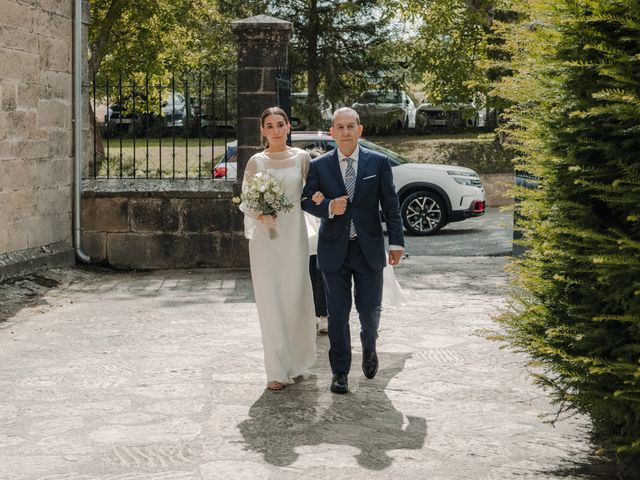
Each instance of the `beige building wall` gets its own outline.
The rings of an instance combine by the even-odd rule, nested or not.
[[[3,268],[12,263],[30,261],[39,256],[58,255],[62,252],[67,260],[72,247],[73,138],[72,133],[72,50],[73,0],[10,1],[0,0],[0,280]]]

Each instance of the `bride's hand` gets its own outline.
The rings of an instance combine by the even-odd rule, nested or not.
[[[315,192],[317,193],[314,193],[311,199],[316,205],[320,205],[323,201],[325,198],[323,194],[319,191]]]
[[[268,227],[275,227],[276,225],[276,217],[272,215],[270,215],[260,214],[257,218],[258,221],[264,225]]]

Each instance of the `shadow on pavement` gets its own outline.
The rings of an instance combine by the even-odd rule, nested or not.
[[[59,281],[51,275],[41,274],[43,275],[30,275],[0,283],[0,324],[15,315],[22,309],[30,306],[39,305],[48,305],[48,303],[41,298],[51,289],[59,285]]]
[[[437,234],[438,237],[457,236],[462,235],[479,234],[485,231],[484,230],[475,228],[459,229],[445,229],[440,230]]]
[[[295,451],[298,447],[325,444],[349,446],[359,450],[355,457],[359,465],[370,470],[382,470],[390,466],[394,460],[386,453],[392,450],[420,450],[423,446],[427,431],[426,418],[406,416],[395,408],[384,391],[392,378],[401,371],[410,354],[386,354],[386,368],[380,370],[375,380],[357,383],[362,374],[354,371],[350,377],[351,393],[344,395],[328,394],[328,384],[318,385],[318,378],[314,376],[278,392],[265,391],[249,410],[249,418],[238,425],[248,448],[262,454],[268,463],[278,466],[291,465],[299,457]],[[359,364],[354,357],[354,370]]]

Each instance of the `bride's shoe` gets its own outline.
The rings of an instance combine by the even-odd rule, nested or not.
[[[272,381],[267,383],[267,389],[274,391],[282,390],[284,388],[284,384],[276,381]]]

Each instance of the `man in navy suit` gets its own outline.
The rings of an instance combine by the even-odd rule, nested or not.
[[[351,365],[351,344],[349,322],[352,300],[352,279],[355,286],[355,301],[361,325],[360,335],[363,353],[362,368],[366,378],[374,378],[378,368],[376,341],[381,309],[383,271],[386,261],[383,230],[379,211],[381,206],[385,218],[389,240],[388,264],[395,265],[399,263],[403,253],[404,242],[398,197],[394,186],[390,163],[387,157],[358,145],[363,129],[356,111],[345,107],[334,112],[330,132],[338,147],[312,161],[303,194],[302,209],[322,219],[318,239],[318,268],[322,271],[328,304],[329,322],[328,332],[330,343],[329,358],[333,374],[331,392],[348,393],[348,376]],[[318,206],[310,199],[319,190],[326,198]]]

